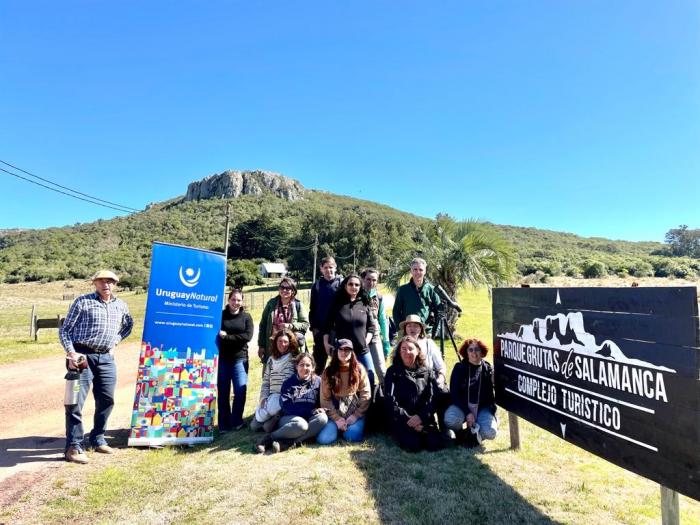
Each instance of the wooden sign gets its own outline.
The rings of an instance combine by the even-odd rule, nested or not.
[[[503,288],[493,290],[494,361],[497,403],[509,411],[596,455],[690,497],[700,500],[700,372],[698,355],[700,344],[696,287],[674,288]]]

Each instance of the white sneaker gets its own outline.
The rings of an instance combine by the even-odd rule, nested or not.
[[[480,426],[476,423],[471,427],[471,431],[475,436],[479,445],[481,445],[483,440],[483,439],[480,433]]]

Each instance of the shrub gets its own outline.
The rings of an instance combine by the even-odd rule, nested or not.
[[[637,277],[650,277],[654,275],[654,269],[651,263],[645,261],[639,260],[635,261],[630,265],[629,270],[630,275]]]
[[[597,261],[588,261],[584,263],[583,276],[586,278],[599,278],[603,277],[607,275],[607,269],[604,263]]]
[[[264,280],[260,274],[258,269],[258,265],[255,260],[245,259],[239,259],[235,260],[229,260],[227,266],[227,286],[240,287],[263,284]]]

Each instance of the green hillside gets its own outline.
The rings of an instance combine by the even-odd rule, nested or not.
[[[297,276],[310,277],[313,262],[312,244],[318,234],[320,256],[330,252],[337,257],[342,271],[352,268],[354,250],[356,266],[375,265],[385,271],[407,251],[416,250],[417,242],[430,220],[367,201],[316,191],[308,191],[303,201],[291,202],[269,195],[245,195],[233,200],[215,199],[189,202],[179,198],[150,206],[147,210],[124,217],[58,228],[0,232],[0,282],[45,281],[88,277],[97,267],[111,267],[123,275],[126,286],[143,286],[147,281],[151,244],[155,240],[223,251],[224,245],[226,203],[232,203],[230,256],[237,259],[261,257],[286,261]],[[494,225],[511,243],[516,253],[520,274],[590,276],[617,274],[695,277],[700,273],[700,260],[652,254],[663,251],[663,243],[614,241],[600,238],[584,238],[571,234],[519,227]]]

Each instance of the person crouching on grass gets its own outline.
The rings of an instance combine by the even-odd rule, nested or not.
[[[370,385],[367,373],[364,367],[358,360],[353,350],[353,342],[348,339],[339,339],[332,352],[331,361],[327,368],[323,371],[321,386],[321,407],[327,410],[329,421],[317,436],[317,443],[323,445],[334,443],[338,438],[338,431],[342,432],[345,440],[349,442],[358,442],[363,440],[364,432],[365,414],[371,401]]]
[[[485,439],[495,439],[497,432],[497,424],[493,377],[493,369],[490,363],[483,359],[488,353],[488,347],[481,341],[477,339],[466,339],[459,349],[459,355],[465,359],[455,365],[451,375],[450,384],[450,390],[452,402],[445,413],[444,419],[447,427],[456,433],[458,442],[462,442],[467,446],[475,446]],[[467,431],[462,428],[465,421],[467,425]]]
[[[270,434],[270,439],[256,449],[259,453],[263,453],[268,445],[273,452],[279,452],[317,436],[318,434],[329,421],[324,409],[319,408],[319,403],[321,380],[315,373],[316,363],[311,353],[301,353],[295,360],[296,372],[284,382],[281,391],[281,401],[282,415],[280,419],[278,428]]]
[[[435,406],[437,397],[440,391],[435,374],[425,366],[425,357],[414,337],[404,336],[395,348],[392,365],[388,370],[385,380],[385,403],[390,418],[392,435],[402,449],[413,453],[422,450],[436,451],[443,447],[444,441],[437,427]]]
[[[264,431],[268,434],[273,430],[279,418],[281,410],[281,401],[280,394],[284,381],[294,374],[295,370],[294,358],[297,353],[297,340],[293,332],[289,330],[283,330],[276,333],[272,339],[271,359],[267,361],[264,370],[259,403],[250,426],[253,431]],[[256,444],[256,452],[258,446],[267,442],[269,436],[266,436]]]

